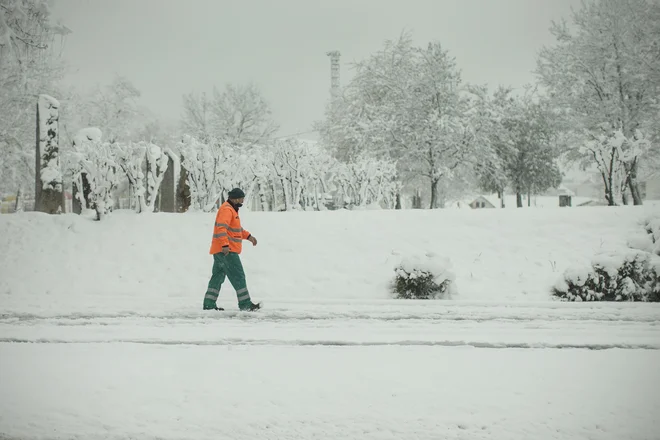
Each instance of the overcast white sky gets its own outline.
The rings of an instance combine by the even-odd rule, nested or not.
[[[455,57],[466,81],[494,86],[504,84],[519,87],[534,80],[536,54],[543,45],[554,44],[548,29],[552,20],[569,16],[571,7],[580,7],[578,0],[247,0],[54,0],[53,15],[73,31],[66,43],[64,56],[76,69],[67,79],[83,88],[109,83],[115,73],[126,76],[142,93],[142,103],[158,115],[176,121],[181,115],[181,95],[190,92],[210,91],[214,85],[222,88],[226,82],[255,81],[271,104],[282,135],[308,131],[312,122],[322,117],[330,86],[330,59],[324,54],[331,49],[341,51],[342,83],[351,77],[350,64],[381,48],[384,40],[397,38],[404,28],[411,31],[417,45],[425,46],[429,41],[438,40]]]

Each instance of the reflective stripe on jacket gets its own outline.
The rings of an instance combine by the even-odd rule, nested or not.
[[[210,250],[210,254],[215,254],[221,252],[223,246],[229,246],[230,252],[240,254],[242,250],[242,240],[247,239],[251,234],[242,228],[239,216],[236,210],[226,201],[220,207],[216,215],[212,241]]]

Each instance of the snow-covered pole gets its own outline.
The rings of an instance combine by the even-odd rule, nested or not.
[[[59,102],[53,97],[43,94],[38,96],[36,119],[36,140],[35,193],[35,211],[53,214],[65,212],[63,192],[63,178],[60,168],[59,139]]]

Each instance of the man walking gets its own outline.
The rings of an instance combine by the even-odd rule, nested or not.
[[[246,230],[242,228],[238,212],[244,200],[245,194],[240,188],[234,188],[229,192],[227,201],[222,204],[218,210],[216,216],[210,252],[214,260],[211,278],[209,282],[203,303],[203,310],[225,310],[216,306],[216,304],[220,289],[226,276],[236,291],[239,310],[253,311],[260,308],[260,303],[254,304],[251,300],[246,283],[245,275],[239,255],[242,250],[242,240],[249,240],[255,247],[258,241]]]

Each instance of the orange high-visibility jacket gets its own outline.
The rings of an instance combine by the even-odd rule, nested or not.
[[[213,237],[210,250],[210,254],[215,254],[221,252],[223,246],[229,246],[229,251],[240,254],[242,250],[242,240],[250,237],[250,233],[242,228],[238,213],[227,201],[222,204],[217,213],[213,233]]]

